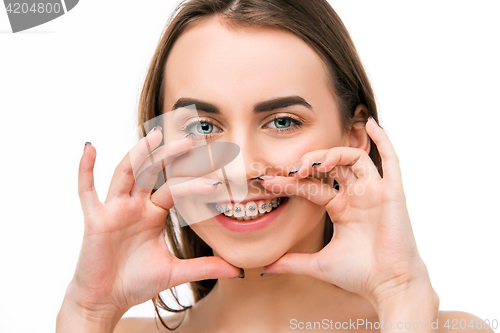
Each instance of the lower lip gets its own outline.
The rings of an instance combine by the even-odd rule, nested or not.
[[[260,230],[271,224],[278,216],[281,213],[288,202],[288,198],[287,198],[275,209],[273,211],[253,220],[243,221],[235,220],[222,214],[218,213],[212,205],[209,205],[210,208],[214,213],[216,220],[224,227],[229,230],[236,232],[240,232],[244,233],[253,232]]]

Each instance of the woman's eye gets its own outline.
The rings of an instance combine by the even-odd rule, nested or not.
[[[197,124],[196,128],[199,134],[208,135],[206,134],[211,134],[213,130],[214,125],[207,123],[203,123],[199,122],[201,123]]]
[[[297,125],[295,121],[291,118],[283,117],[281,118],[277,118],[267,124],[270,128],[276,129],[280,130],[287,129],[294,125]]]
[[[207,136],[220,131],[220,128],[208,122],[204,121],[194,122],[191,126],[188,127],[188,132],[193,133],[196,135],[200,135]]]

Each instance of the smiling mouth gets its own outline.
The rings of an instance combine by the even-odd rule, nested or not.
[[[231,203],[226,203],[212,204],[217,212],[235,220],[244,221],[254,220],[271,212],[281,205],[289,197],[281,197],[277,198],[264,200],[249,201],[244,204],[242,203],[233,204]]]

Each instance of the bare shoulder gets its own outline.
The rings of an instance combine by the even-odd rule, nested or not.
[[[484,321],[480,318],[472,314],[466,312],[458,311],[440,311],[438,320],[439,324],[439,333],[450,333],[452,332],[469,333],[481,332],[494,333],[493,329],[488,325],[488,321]]]
[[[172,331],[167,330],[161,323],[159,319],[155,318],[143,318],[130,317],[126,318],[122,318],[118,323],[113,333],[147,333],[170,332],[178,332],[178,330]],[[175,314],[171,315],[162,317],[162,318],[166,325],[171,328],[175,328],[179,324],[182,319],[182,314]]]

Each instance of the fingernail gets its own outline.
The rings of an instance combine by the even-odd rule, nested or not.
[[[147,136],[153,132],[158,129],[161,131],[162,131],[162,127],[160,126],[156,126],[152,129],[151,129],[147,135]]]
[[[299,170],[302,166],[302,162],[298,162],[300,163],[297,163],[289,173],[288,176],[290,176],[298,172]]]
[[[325,158],[327,157],[323,156],[312,164],[312,167],[314,167],[321,164],[322,163],[327,159]]]
[[[240,269],[241,271],[241,275],[230,278],[231,279],[240,278],[244,278],[244,274],[245,276],[244,271],[241,267]]]
[[[267,176],[263,176],[257,177],[255,179],[263,181],[262,180],[266,181],[265,180],[273,179],[275,177],[271,176],[265,175]]]
[[[194,139],[195,134],[193,133],[189,133],[184,135],[183,135],[176,140],[182,140],[186,138],[187,138],[187,137],[192,135]]]
[[[380,128],[380,126],[377,122],[373,117],[373,116],[370,115],[367,122],[371,120],[369,119],[373,120]]]
[[[204,183],[211,186],[216,186],[221,184],[223,183],[219,181],[209,180],[211,179],[206,179],[205,178]]]
[[[275,273],[263,273],[262,272],[261,277],[267,277],[272,276],[277,274]]]
[[[87,147],[87,145],[91,145],[91,142],[86,142],[84,148],[84,152]]]

